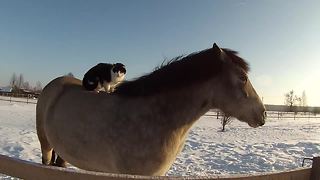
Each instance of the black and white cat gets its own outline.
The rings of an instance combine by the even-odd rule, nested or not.
[[[106,63],[100,63],[90,69],[84,76],[82,83],[83,87],[87,90],[91,91],[95,90],[96,91],[100,91],[104,89],[107,93],[113,92],[117,84],[124,80],[126,72],[126,70],[125,66],[121,63],[112,64]]]

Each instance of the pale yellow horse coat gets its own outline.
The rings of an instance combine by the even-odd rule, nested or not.
[[[37,108],[37,131],[40,142],[44,162],[50,161],[52,149],[66,161],[82,169],[115,173],[139,174],[144,175],[164,175],[170,167],[183,146],[188,131],[196,120],[211,108],[220,108],[228,114],[248,123],[253,128],[264,124],[264,107],[249,80],[243,81],[243,77],[239,77],[238,71],[241,67],[229,62],[228,57],[224,57],[223,61],[228,61],[231,70],[224,71],[222,75],[215,75],[207,80],[192,84],[183,88],[178,88],[147,96],[130,97],[119,95],[112,95],[104,93],[97,93],[86,91],[82,88],[80,80],[69,77],[60,77],[50,82],[44,89],[38,101]],[[222,50],[214,46],[208,53],[212,53],[216,57],[221,57]],[[239,81],[244,82],[243,86],[239,87]],[[220,59],[207,59],[211,61]]]

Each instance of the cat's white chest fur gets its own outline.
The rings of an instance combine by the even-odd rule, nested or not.
[[[115,72],[111,71],[111,82],[107,83],[109,82],[104,81],[103,86],[103,87],[105,91],[111,93],[109,92],[113,92],[117,84],[124,80],[125,76],[125,74],[120,72],[113,73]]]
[[[116,84],[124,80],[125,74],[119,71],[120,72],[115,72],[115,74],[112,70],[111,75],[111,80],[110,84],[114,83],[115,84]]]

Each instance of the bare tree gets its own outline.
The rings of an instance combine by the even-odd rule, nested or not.
[[[225,130],[225,126],[231,123],[232,121],[232,120],[231,116],[224,114],[222,120],[221,118],[222,130],[220,131],[224,132]]]
[[[20,74],[17,79],[17,84],[16,84],[19,89],[21,89],[23,85],[24,81],[24,78],[22,74]]]
[[[10,79],[10,83],[9,81],[11,87],[14,88],[17,84],[17,77],[15,73],[14,72]]]
[[[302,106],[302,98],[300,97],[296,97],[296,101],[298,106]]]
[[[294,105],[298,104],[296,103],[301,104],[302,99],[296,95],[295,94],[293,90],[289,91],[289,92],[285,94],[285,100],[284,104],[290,107],[290,111],[292,111]]]
[[[307,105],[307,98],[306,93],[304,90],[301,97],[301,105],[304,107],[308,106]]]
[[[34,91],[37,92],[41,92],[42,90],[42,85],[40,81],[37,81],[36,84],[35,88],[34,86]]]
[[[297,96],[295,95],[293,90],[289,91],[289,92],[285,94],[285,103],[284,101],[285,105],[286,105],[291,107],[295,104],[297,100]]]
[[[23,83],[22,88],[27,89],[25,90],[30,90],[31,88],[31,87],[28,81],[27,81]]]

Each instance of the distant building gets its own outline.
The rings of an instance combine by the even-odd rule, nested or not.
[[[12,87],[0,87],[0,92],[5,93],[11,93],[12,91]]]

